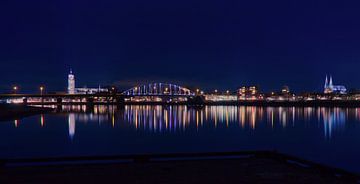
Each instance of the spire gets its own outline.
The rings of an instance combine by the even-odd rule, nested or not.
[[[70,74],[73,74],[72,68],[70,68]]]
[[[330,76],[329,86],[332,87],[333,85],[333,83],[332,76]]]
[[[326,75],[325,83],[324,88],[328,88],[328,76]]]

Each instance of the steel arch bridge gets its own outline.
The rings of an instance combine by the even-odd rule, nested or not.
[[[195,93],[194,93],[190,90],[184,87],[178,85],[167,83],[149,83],[151,84],[142,85],[134,87],[123,92],[122,94],[126,96],[195,96]]]

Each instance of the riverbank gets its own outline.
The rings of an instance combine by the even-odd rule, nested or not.
[[[0,121],[4,121],[22,118],[38,114],[51,112],[54,109],[42,107],[33,107],[21,104],[0,104]]]
[[[188,154],[143,155],[124,156],[63,158],[17,160],[1,160],[0,183],[115,183],[191,183],[281,183],[355,183],[359,182],[359,176],[345,171],[328,167],[293,157],[275,152],[263,151],[257,152],[210,153]]]
[[[215,102],[211,101],[206,101],[199,103],[192,103],[184,101],[182,102],[157,102],[141,101],[143,102],[127,101],[122,103],[112,102],[94,102],[90,103],[86,102],[65,102],[61,103],[53,102],[36,102],[28,103],[28,105],[45,105],[47,106],[52,105],[56,105],[60,106],[63,105],[90,105],[88,106],[97,105],[177,105],[200,106],[208,105],[217,106],[248,106],[271,107],[360,107],[360,100],[323,100],[301,101],[273,101],[257,100],[252,101],[219,101]]]

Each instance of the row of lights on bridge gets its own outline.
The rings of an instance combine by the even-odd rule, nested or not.
[[[19,91],[19,87],[17,86],[13,86],[13,88],[12,89],[15,94]],[[41,95],[42,95],[45,89],[45,87],[44,86],[40,86],[39,88]]]
[[[196,93],[199,94],[204,94],[204,91],[200,90],[201,89],[196,89]],[[227,89],[226,94],[230,94],[230,91],[228,90]],[[216,90],[214,90],[215,93],[219,93],[218,92],[217,88]],[[138,89],[138,87],[133,88],[135,89],[136,92]],[[169,89],[167,88],[165,88],[165,91],[169,91]],[[156,89],[156,87],[153,88]]]
[[[19,88],[18,86],[13,86],[13,92],[16,94],[18,92]],[[40,86],[39,88],[41,95],[42,95],[45,89],[45,87],[44,86]],[[196,93],[199,94],[203,95],[204,93],[204,91],[199,90],[201,89],[196,89]],[[227,89],[226,94],[230,94],[230,91],[228,90]],[[216,89],[213,91],[216,93],[218,93],[218,90]],[[115,87],[110,88],[113,90],[111,91],[115,91]],[[165,91],[167,91],[170,89],[166,88],[165,87]],[[135,90],[137,90],[137,87],[135,87]],[[154,88],[155,90],[155,87]]]
[[[196,93],[199,94],[203,95],[204,93],[204,91],[199,90],[201,89],[196,89]],[[217,88],[216,90],[215,88],[214,93],[217,94],[218,92]],[[230,94],[230,91],[228,90],[227,89],[226,94]]]

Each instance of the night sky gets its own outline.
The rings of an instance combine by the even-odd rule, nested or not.
[[[88,86],[96,86],[100,84],[117,84],[121,89],[137,84],[160,81],[207,89],[230,89],[234,90],[243,85],[258,85],[265,91],[280,89],[285,84],[297,92],[308,91],[322,91],[325,74],[333,74],[335,84],[342,84],[350,88],[360,88],[359,70],[360,66],[360,5],[354,1],[315,1],[293,0],[273,1],[265,0],[261,1],[191,0],[174,1],[128,0],[97,1],[81,0],[50,0],[37,1],[1,0],[0,5],[0,91],[8,91],[13,84],[19,84],[23,91],[35,91],[40,84],[45,84],[48,90],[66,90],[67,74],[70,68],[74,70],[77,80],[77,87]]]

